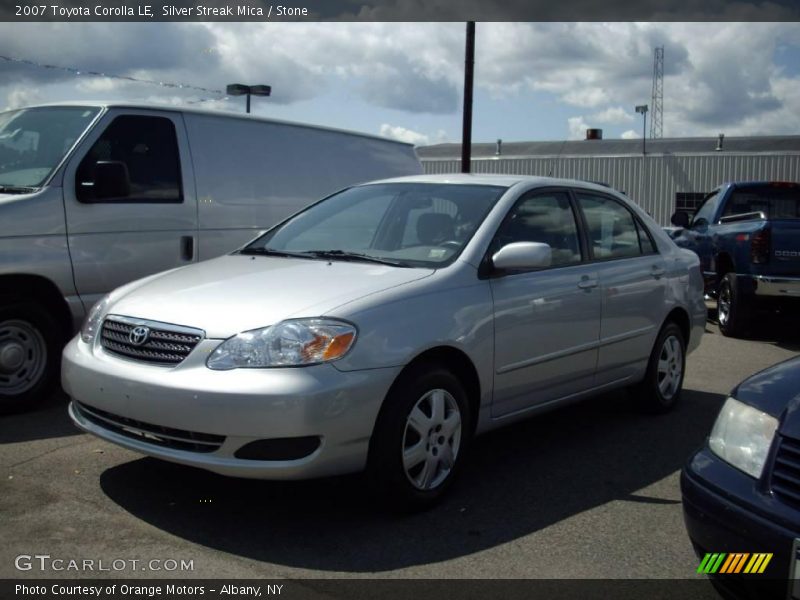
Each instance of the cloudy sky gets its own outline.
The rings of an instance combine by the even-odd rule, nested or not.
[[[586,127],[602,127],[605,138],[640,137],[642,128],[641,116],[634,113],[635,104],[650,103],[654,46],[665,46],[664,136],[800,134],[800,23],[477,23],[473,140],[477,141],[558,140],[583,138]],[[271,84],[273,96],[253,99],[254,112],[266,116],[344,128],[393,137],[420,145],[460,139],[465,26],[461,23],[92,23],[18,24],[0,23],[0,55],[38,63],[222,90],[230,82]],[[143,100],[181,104],[205,100],[200,106],[244,111],[243,98],[222,99],[216,94],[87,75],[0,60],[0,107],[14,107],[41,102],[89,99]]]

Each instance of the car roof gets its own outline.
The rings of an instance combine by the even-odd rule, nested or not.
[[[591,190],[607,192],[614,191],[619,194],[620,192],[602,184],[582,180],[508,174],[452,173],[454,174],[440,174],[418,175],[399,177],[370,182],[364,185],[388,183],[428,183],[462,185],[480,185],[510,187],[520,184],[526,184],[530,187],[580,187]]]

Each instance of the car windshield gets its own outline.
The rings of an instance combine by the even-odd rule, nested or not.
[[[507,188],[498,186],[420,183],[385,183],[365,185],[348,189],[319,202],[266,233],[241,251],[246,254],[264,254],[375,262],[407,267],[439,268],[455,260],[494,204]]]
[[[20,192],[29,191],[42,185],[61,161],[67,152],[87,128],[99,111],[99,108],[81,107],[44,107],[16,110],[0,113],[0,192]]]

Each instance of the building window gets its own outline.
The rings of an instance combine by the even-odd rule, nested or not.
[[[679,211],[694,214],[697,209],[708,194],[708,192],[677,192],[675,200],[675,212]]]

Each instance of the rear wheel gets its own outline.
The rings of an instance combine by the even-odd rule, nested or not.
[[[680,398],[685,369],[685,351],[686,345],[683,333],[679,326],[673,322],[667,322],[661,330],[652,350],[644,380],[633,389],[639,406],[646,412],[656,414],[665,413],[672,409]]]
[[[727,273],[720,281],[717,293],[717,311],[719,327],[722,334],[729,337],[738,337],[743,334],[749,317],[749,308],[744,297],[738,290],[735,273]]]
[[[442,368],[435,367],[413,370],[403,375],[388,394],[372,436],[368,469],[377,491],[394,507],[405,510],[419,510],[433,505],[445,494],[458,473],[471,432],[471,417],[467,396],[459,380],[450,372]]]
[[[4,300],[0,307],[0,415],[34,408],[47,396],[53,385],[58,368],[60,347],[60,329],[47,312],[37,305],[21,299]]]

